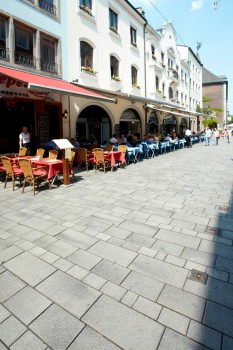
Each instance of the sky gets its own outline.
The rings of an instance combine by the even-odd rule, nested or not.
[[[213,73],[218,76],[225,75],[228,81],[228,106],[229,114],[233,116],[233,22],[232,18],[233,12],[233,0],[130,0],[134,7],[142,7],[145,12],[145,16],[152,27],[156,29],[168,21],[171,21],[177,34],[177,44],[185,45],[191,47],[195,54],[197,51],[197,42],[201,42],[201,46],[198,52],[201,61],[204,67]]]

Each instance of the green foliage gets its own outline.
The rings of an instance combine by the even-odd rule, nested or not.
[[[217,127],[218,121],[215,119],[208,119],[203,121],[203,125],[206,127],[208,127],[212,128]]]
[[[204,95],[202,99],[203,103],[207,103],[212,101],[213,99],[209,97],[205,96]]]

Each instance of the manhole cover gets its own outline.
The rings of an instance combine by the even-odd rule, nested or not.
[[[208,276],[206,273],[193,269],[192,268],[190,275],[189,279],[190,279],[203,284],[206,284]]]
[[[219,210],[225,211],[229,211],[229,207],[227,206],[221,206],[220,205]]]
[[[208,226],[207,226],[205,230],[205,232],[210,233],[216,235],[220,235],[221,231],[221,229]]]

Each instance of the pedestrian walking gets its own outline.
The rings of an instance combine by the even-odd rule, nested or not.
[[[209,146],[210,144],[210,139],[212,135],[212,132],[208,126],[205,131],[206,141],[206,146]]]
[[[226,130],[227,134],[227,142],[230,143],[230,138],[231,140],[232,133],[230,128],[229,128]]]
[[[214,132],[214,137],[215,145],[218,145],[218,143],[220,136],[219,129],[218,131],[215,127]]]

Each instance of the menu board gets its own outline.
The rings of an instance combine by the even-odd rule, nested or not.
[[[44,144],[48,142],[49,140],[49,122],[48,113],[46,112],[40,112],[39,115],[39,138],[40,144]]]

